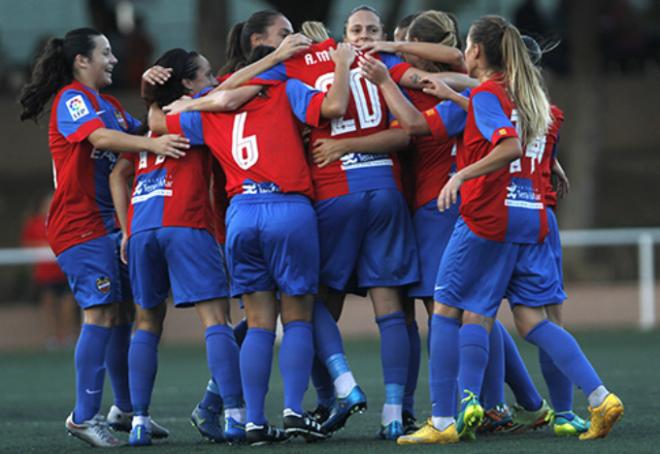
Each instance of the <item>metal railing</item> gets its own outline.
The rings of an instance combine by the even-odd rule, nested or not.
[[[619,246],[637,246],[638,252],[639,276],[639,327],[643,330],[649,330],[654,328],[656,323],[655,294],[654,245],[660,242],[660,228],[620,228],[615,229],[565,230],[560,232],[563,247]],[[18,248],[0,249],[0,266],[7,265],[19,265],[54,260],[54,255],[48,247],[41,248]]]

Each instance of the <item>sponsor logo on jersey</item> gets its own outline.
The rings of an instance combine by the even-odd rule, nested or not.
[[[144,202],[155,197],[171,197],[173,194],[172,185],[173,187],[173,181],[171,177],[167,175],[153,176],[147,176],[149,175],[139,178],[131,199],[131,204],[136,204]]]
[[[97,278],[96,282],[96,286],[99,291],[104,294],[108,294],[110,292],[111,288],[111,282],[109,278],[104,276]]]
[[[385,166],[392,166],[393,162],[388,154],[349,153],[341,157],[341,170],[353,170],[363,168]]]
[[[504,202],[505,206],[510,207],[529,209],[540,210],[544,208],[541,195],[534,190],[528,180],[520,179],[514,179],[508,187],[507,185],[507,195]]]
[[[280,193],[281,191],[280,187],[276,184],[272,182],[265,182],[257,183],[249,179],[245,180],[242,186],[243,194],[259,194]]]
[[[72,120],[76,121],[90,113],[83,99],[82,95],[77,95],[66,101],[65,104],[72,119]]]

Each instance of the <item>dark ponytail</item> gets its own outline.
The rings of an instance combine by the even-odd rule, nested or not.
[[[281,13],[266,10],[256,12],[249,17],[246,21],[235,24],[229,32],[227,40],[226,63],[218,72],[218,76],[223,76],[231,73],[246,66],[252,52],[251,38],[253,34],[261,34],[266,33],[267,28],[272,25],[276,17],[281,15]]]
[[[194,79],[199,68],[199,53],[194,51],[188,51],[178,48],[167,51],[153,64],[172,69],[171,77],[162,85],[156,85],[153,89],[154,100],[158,105],[162,107],[171,103],[189,92],[182,82],[185,79]]]
[[[76,55],[82,55],[90,57],[94,47],[93,38],[102,34],[91,28],[81,28],[70,31],[66,34],[64,39],[54,38],[47,43],[42,53],[38,56],[29,82],[22,88],[19,100],[22,106],[21,120],[31,119],[37,121],[46,104],[55,93],[73,80],[73,65]]]

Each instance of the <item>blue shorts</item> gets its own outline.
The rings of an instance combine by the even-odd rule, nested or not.
[[[481,238],[474,234],[460,216],[443,255],[435,287],[434,299],[441,303],[489,317],[495,317],[502,300],[505,296],[512,306],[520,304],[532,307],[537,307],[556,303],[553,299],[557,294],[559,284],[554,257],[547,242],[539,244],[528,244],[497,242]]]
[[[335,290],[342,291],[350,290],[351,276],[355,273],[357,277],[356,285],[360,288],[387,287],[396,287],[416,283],[419,278],[419,261],[412,224],[407,206],[402,194],[397,189],[380,189],[349,194],[321,201],[315,205],[318,219],[321,255],[321,283]]]
[[[549,231],[548,235],[545,241],[549,244],[553,255],[555,259],[557,273],[559,281],[559,287],[557,295],[552,299],[556,302],[553,304],[561,304],[568,298],[564,290],[563,273],[563,260],[562,249],[558,225],[558,223],[553,208],[546,208]]]
[[[257,195],[237,195],[232,198],[226,217],[227,230],[226,245],[227,266],[231,281],[231,293],[234,297],[258,291],[279,291],[294,296],[317,293],[319,276],[319,249],[317,223],[315,212],[308,198],[297,194],[261,194]]]
[[[70,247],[57,256],[57,261],[62,270],[66,274],[69,286],[77,302],[82,309],[129,300],[131,295],[127,267],[120,261],[119,250],[121,239],[121,232],[117,231],[107,235]]]
[[[414,298],[432,298],[434,294],[434,288],[441,259],[450,237],[459,214],[459,203],[453,205],[449,210],[442,212],[438,210],[437,203],[435,199],[417,209],[413,217],[413,223],[420,261],[420,281],[408,288],[408,296]]]
[[[190,306],[198,302],[227,297],[229,293],[226,274],[223,266],[221,253],[214,238],[207,230],[182,227],[163,227],[139,232],[131,235],[127,249],[132,289],[135,303],[146,309],[156,307],[164,301],[171,289],[175,306],[180,307]]]

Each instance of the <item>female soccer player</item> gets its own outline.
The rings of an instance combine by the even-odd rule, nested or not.
[[[239,367],[239,350],[232,330],[228,323],[228,284],[220,251],[215,246],[213,212],[209,195],[211,176],[211,156],[205,147],[194,147],[179,161],[149,156],[147,152],[122,156],[110,176],[111,189],[123,233],[122,258],[128,263],[133,294],[137,307],[137,330],[132,340],[129,355],[129,371],[132,401],[135,412],[129,443],[135,446],[151,444],[151,425],[148,411],[157,368],[157,350],[166,309],[165,300],[171,288],[176,308],[194,305],[204,327],[209,369],[222,394],[227,428],[234,428],[245,423]],[[164,85],[155,85],[152,100],[162,107],[185,95],[197,96],[211,89],[216,83],[207,60],[201,54],[173,48],[155,62],[161,67],[172,68],[170,79]],[[223,438],[228,441],[237,441],[244,438],[244,431],[226,431]],[[135,174],[130,206],[126,183]]]
[[[314,195],[301,141],[292,113],[301,121],[316,126],[324,118],[340,117],[345,111],[348,100],[348,84],[349,68],[354,56],[351,46],[340,46],[329,56],[335,64],[335,81],[327,97],[297,81],[292,81],[267,88],[263,95],[246,104],[233,114],[218,114],[187,112],[164,119],[153,118],[162,125],[153,125],[160,131],[167,129],[181,131],[195,143],[205,141],[220,162],[227,176],[227,187],[231,200],[227,218],[227,258],[233,296],[242,296],[248,319],[248,332],[241,349],[240,360],[243,386],[247,407],[247,441],[253,445],[282,440],[291,435],[301,435],[311,440],[325,438],[325,432],[318,423],[303,414],[302,399],[309,379],[314,351],[311,325],[313,296],[318,291],[318,238],[315,215],[310,200]],[[280,366],[285,388],[284,433],[268,425],[264,415],[264,400],[267,389],[277,313],[276,291],[280,292],[284,333],[280,355]],[[208,96],[208,102],[226,93],[221,91]],[[272,118],[278,118],[277,129],[271,126]]]
[[[450,386],[437,390],[433,404],[433,418],[417,433],[398,439],[401,444],[457,442],[459,438],[471,438],[483,417],[483,410],[476,396],[480,394],[483,375],[488,359],[488,333],[502,298],[506,296],[511,305],[518,330],[526,339],[546,352],[558,368],[586,393],[592,410],[591,427],[579,437],[584,440],[604,437],[623,413],[621,401],[607,390],[571,335],[545,317],[544,308],[557,293],[560,284],[550,245],[544,241],[548,230],[540,174],[533,171],[538,154],[533,142],[546,134],[550,121],[550,106],[543,91],[539,73],[531,62],[517,29],[499,16],[486,16],[475,22],[469,31],[466,58],[469,73],[481,80],[481,85],[472,91],[464,135],[465,149],[458,157],[460,170],[446,184],[438,199],[438,207],[443,212],[456,202],[461,188],[461,215],[443,257],[436,286],[432,336],[431,369],[443,382],[454,383],[459,375],[459,357],[463,400],[457,422],[454,418],[453,397]],[[379,79],[386,97],[394,92],[394,85],[385,77]],[[368,61],[364,71],[368,73],[376,66]],[[527,145],[523,156],[521,141]]]
[[[68,433],[96,446],[115,446],[122,443],[109,432],[104,418],[97,414],[100,408],[105,367],[109,372],[116,401],[108,418],[116,427],[125,430],[130,426],[131,409],[127,371],[127,355],[131,328],[128,304],[119,304],[129,300],[125,270],[120,267],[118,252],[119,235],[108,183],[108,176],[117,159],[117,152],[133,152],[143,150],[174,158],[183,156],[189,140],[173,135],[166,135],[156,139],[130,135],[140,124],[126,112],[115,98],[99,94],[99,90],[112,83],[112,70],[117,62],[106,37],[93,29],[83,28],[69,31],[63,39],[52,39],[38,58],[29,83],[23,89],[20,100],[23,107],[21,118],[37,120],[50,98],[56,94],[49,123],[49,145],[53,160],[55,192],[48,216],[47,233],[49,242],[76,298],[83,311],[83,324],[75,352],[76,380],[76,406],[65,422]],[[167,432],[159,428],[159,436],[167,436]]]

